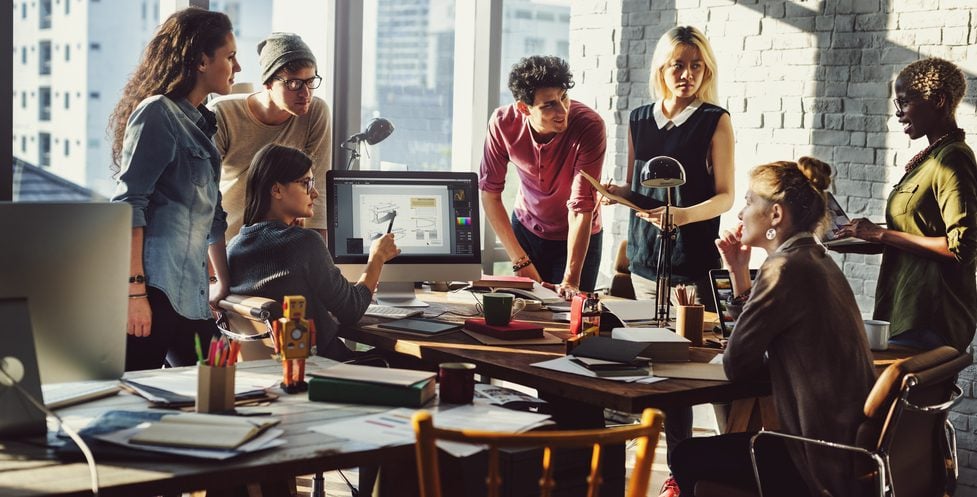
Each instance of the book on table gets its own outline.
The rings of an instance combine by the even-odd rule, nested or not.
[[[163,416],[128,439],[131,443],[175,447],[222,449],[234,449],[256,437],[268,428],[280,422],[275,418],[245,418],[233,416],[192,413],[182,413]]]
[[[486,323],[484,318],[469,318],[465,320],[464,328],[468,330],[501,339],[511,340],[541,338],[544,336],[542,325],[516,320],[511,320],[508,325],[490,325]]]
[[[646,344],[646,348],[637,355],[647,357],[653,361],[689,361],[689,354],[690,340],[666,328],[653,327],[651,328],[624,327],[612,329],[611,338]]]
[[[394,368],[385,368],[348,364],[339,364],[309,373],[312,377],[309,382],[309,400],[316,401],[413,407],[420,407],[432,399],[436,392],[435,373],[427,371],[419,371]]]
[[[510,288],[530,290],[534,289],[534,282],[531,278],[518,276],[504,275],[483,275],[480,279],[472,281],[472,287],[479,288]]]
[[[648,359],[638,356],[645,348],[645,344],[598,336],[584,338],[571,352],[571,361],[588,369],[598,376],[603,377],[628,376],[644,376],[648,374]]]

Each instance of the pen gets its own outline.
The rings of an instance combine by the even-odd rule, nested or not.
[[[392,211],[392,212],[388,225],[386,233],[388,234],[391,233],[392,228],[394,220],[395,219],[397,214],[396,211]]]
[[[212,338],[210,345],[206,363],[209,366],[215,366],[214,359],[216,357],[217,347],[217,343],[216,339]]]
[[[202,354],[202,349],[199,334],[194,333],[195,345],[195,351],[198,358],[198,365],[203,363],[204,361]]]

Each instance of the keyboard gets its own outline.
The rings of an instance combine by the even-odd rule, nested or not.
[[[399,319],[423,315],[424,310],[418,309],[401,308],[377,304],[370,304],[364,315],[375,317]]]
[[[49,384],[42,384],[42,393],[45,405],[50,409],[56,409],[116,394],[120,389],[119,382],[113,379],[108,381],[85,381]]]

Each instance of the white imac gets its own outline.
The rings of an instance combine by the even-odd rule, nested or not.
[[[31,329],[8,330],[0,327],[3,340],[24,341],[33,338],[41,384],[91,380],[119,379],[125,368],[126,322],[132,212],[129,203],[16,203],[0,202],[0,232],[5,239],[0,245],[0,300],[26,299]],[[5,355],[0,345],[0,358]]]
[[[364,271],[372,242],[389,231],[395,235],[395,240],[402,253],[384,266],[377,293],[377,303],[401,307],[423,307],[428,305],[415,298],[414,283],[425,281],[466,281],[478,279],[481,274],[481,245],[477,177],[474,173],[442,172],[344,171],[332,170],[327,172],[326,184],[328,227],[328,246],[335,262],[346,278],[355,281]]]

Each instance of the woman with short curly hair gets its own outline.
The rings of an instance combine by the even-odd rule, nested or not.
[[[905,173],[888,196],[885,229],[865,219],[856,219],[838,231],[840,236],[849,235],[873,242],[883,255],[876,293],[875,319],[890,321],[890,342],[922,349],[950,345],[962,351],[972,342],[977,324],[977,222],[977,165],[973,151],[965,142],[965,132],[956,124],[955,111],[967,90],[963,72],[953,63],[937,58],[928,58],[911,63],[900,72],[894,83],[896,116],[904,131],[911,139],[926,137],[928,146],[912,158],[905,167]]]

